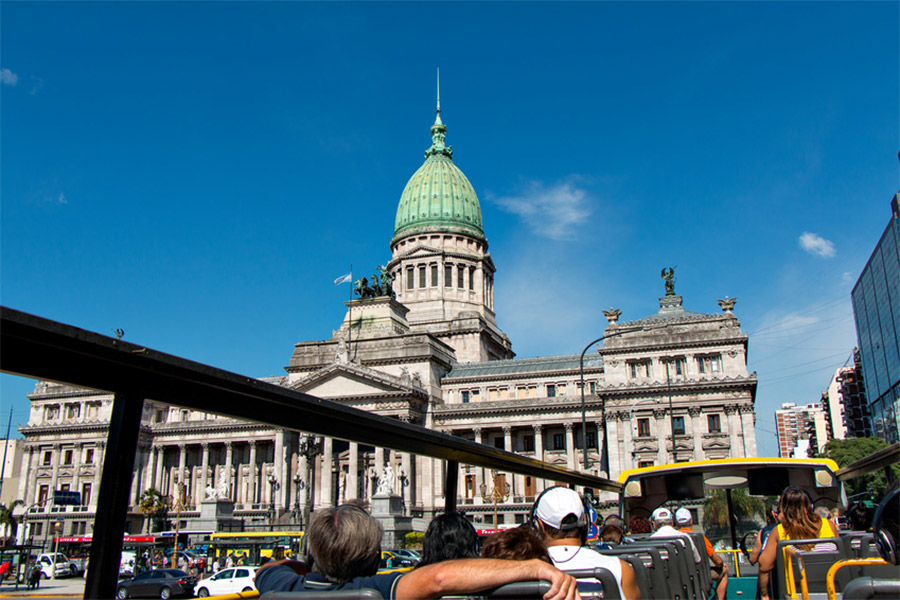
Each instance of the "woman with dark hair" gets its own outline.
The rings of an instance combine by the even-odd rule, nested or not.
[[[432,520],[424,536],[422,558],[415,568],[448,560],[466,558],[478,558],[477,543],[477,534],[473,526],[461,513],[455,511],[439,515]]]
[[[777,547],[778,542],[782,540],[793,540],[827,538],[833,538],[837,535],[828,521],[815,513],[812,499],[809,493],[801,488],[789,487],[783,492],[778,506],[780,523],[772,530],[759,557],[759,570],[758,581],[760,597],[764,600],[769,599],[769,574],[775,566]],[[802,544],[797,546],[803,550],[811,550],[814,544]]]
[[[551,559],[543,539],[532,529],[525,526],[501,531],[490,536],[485,540],[482,550],[482,557],[487,558],[514,560],[540,559],[552,565]]]

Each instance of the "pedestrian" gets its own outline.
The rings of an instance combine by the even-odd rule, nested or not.
[[[0,565],[0,584],[8,576],[10,569],[10,565],[9,561],[3,561]]]
[[[29,561],[26,566],[24,576],[24,581],[26,584],[28,590],[32,590],[32,584],[31,579],[32,573],[34,569],[34,562],[30,560]]]
[[[42,572],[42,569],[40,565],[35,564],[30,577],[31,589],[39,589]]]

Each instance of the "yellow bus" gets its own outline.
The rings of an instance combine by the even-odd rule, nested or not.
[[[210,560],[216,560],[220,558],[226,558],[231,555],[235,564],[245,564],[251,566],[256,566],[264,559],[279,560],[283,558],[299,556],[304,531],[287,531],[250,531],[214,533],[210,535],[210,543],[208,553]]]

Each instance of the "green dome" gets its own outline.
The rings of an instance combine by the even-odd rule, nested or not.
[[[401,196],[396,215],[394,239],[418,232],[460,232],[485,240],[480,205],[473,187],[464,174],[452,161],[452,149],[444,144],[446,129],[440,119],[440,106],[438,102],[436,122],[431,128],[433,144],[425,153],[426,161],[411,177]]]

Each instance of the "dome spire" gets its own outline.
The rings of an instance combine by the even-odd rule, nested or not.
[[[428,158],[433,156],[442,155],[452,159],[452,148],[445,145],[445,140],[446,128],[441,119],[439,67],[437,70],[437,96],[436,117],[435,121],[430,130],[433,142],[431,147],[425,151],[425,157]]]

